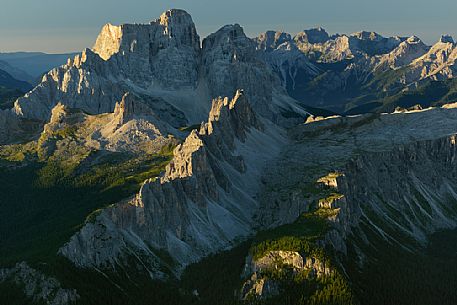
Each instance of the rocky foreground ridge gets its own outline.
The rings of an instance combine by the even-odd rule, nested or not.
[[[150,249],[165,250],[182,267],[208,254],[229,247],[236,238],[245,237],[253,232],[253,213],[259,208],[255,197],[259,187],[259,176],[267,161],[275,157],[286,140],[277,127],[269,127],[252,110],[243,92],[239,91],[232,101],[227,98],[214,100],[207,123],[201,125],[199,130],[193,130],[183,143],[174,149],[174,159],[167,167],[163,176],[156,180],[145,181],[139,193],[133,198],[102,212],[93,223],[88,224],[61,249],[60,253],[81,267],[111,267],[125,256],[135,253],[137,258],[144,257],[158,259]]]

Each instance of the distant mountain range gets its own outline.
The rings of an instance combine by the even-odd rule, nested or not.
[[[38,79],[40,76],[54,68],[59,66],[65,63],[69,58],[73,58],[78,53],[58,54],[49,54],[38,52],[15,52],[13,53],[0,53],[0,61],[5,62],[16,69],[21,70],[26,73],[34,80]],[[16,77],[21,80],[27,80],[16,75]],[[0,69],[4,69],[1,66],[0,64]],[[15,73],[10,73],[13,75]]]
[[[325,109],[344,114],[386,111],[392,111],[397,107],[410,107],[417,103],[427,107],[456,101],[454,81],[447,81],[453,78],[457,70],[457,46],[451,36],[443,35],[434,46],[427,46],[417,37],[384,37],[374,32],[360,32],[347,35],[329,35],[322,27],[305,31],[293,36],[287,33],[270,31],[259,36],[256,40],[259,52],[281,79],[281,83],[291,96],[306,105]]]
[[[0,109],[11,108],[14,100],[21,96],[26,92],[32,89],[34,87],[30,83],[25,81],[19,80],[15,78],[10,74],[4,70],[0,69]],[[0,67],[2,64],[0,61]]]
[[[417,37],[384,37],[374,32],[359,32],[348,35],[344,34],[329,35],[322,27],[303,31],[293,36],[284,32],[268,31],[253,39],[257,50],[257,56],[268,64],[273,72],[278,76],[284,89],[306,109],[315,114],[353,114],[369,112],[392,111],[397,107],[410,107],[418,103],[425,107],[457,101],[453,92],[457,91],[453,81],[446,81],[453,78],[457,53],[456,45],[452,37],[444,34],[434,46],[427,46]],[[5,71],[18,80],[22,80],[34,85],[38,83],[44,73],[67,62],[68,58],[72,58],[79,53],[55,54],[47,54],[39,52],[17,52],[13,53],[0,53],[0,69]]]
[[[7,88],[16,89],[17,89],[23,92],[27,92],[33,88],[31,84],[27,82],[15,79],[10,74],[3,70],[0,70],[0,86]]]
[[[72,57],[77,53],[65,54],[48,54],[37,52],[15,52],[13,53],[0,53],[0,108],[11,107],[14,100],[30,90],[41,81],[41,76],[50,70],[63,64],[67,61],[68,58]]]

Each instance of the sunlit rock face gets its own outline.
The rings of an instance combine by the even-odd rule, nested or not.
[[[406,72],[405,75],[407,81],[418,79],[422,79],[445,80],[454,77],[456,70],[457,50],[456,45],[451,36],[445,35],[439,39],[439,41],[432,46],[427,53],[413,61],[411,64],[411,69]]]
[[[160,98],[185,113],[187,119],[196,122],[201,122],[211,107],[211,99],[221,96],[233,97],[237,89],[244,89],[253,107],[259,114],[277,122],[283,119],[276,113],[291,111],[306,115],[281,87],[277,76],[269,69],[268,65],[257,56],[255,43],[245,35],[240,25],[227,25],[204,40],[202,46],[191,16],[183,10],[169,10],[149,24],[125,24],[117,26],[108,24],[103,27],[92,49],[87,49],[73,59],[69,59],[67,64],[51,71],[43,77],[42,82],[29,93],[16,101],[13,111],[18,116],[45,121],[49,119],[51,109],[59,102],[73,108],[79,108],[92,114],[112,112],[115,106],[115,101],[119,101],[126,92],[130,92],[155,98]],[[275,93],[280,97],[274,99]]]
[[[412,36],[407,39],[399,44],[396,48],[389,53],[382,56],[376,61],[375,67],[375,71],[379,72],[383,72],[389,69],[396,69],[409,64],[426,53],[429,49],[417,36]]]
[[[43,77],[42,83],[31,92],[16,102],[14,110],[17,114],[29,118],[45,120],[49,117],[51,108],[59,102],[74,108],[81,108],[91,113],[100,113],[113,111],[116,100],[120,100],[124,93],[128,91],[147,91],[153,88],[174,89],[193,88],[197,86],[200,40],[191,17],[186,12],[179,10],[171,10],[166,12],[158,19],[148,24],[127,24],[116,26],[109,24],[104,26],[92,50],[86,49],[83,53],[63,66],[53,70]]]
[[[261,299],[267,299],[273,296],[280,294],[281,290],[281,285],[280,280],[268,276],[268,272],[281,271],[287,268],[291,274],[297,274],[301,272],[306,272],[310,278],[319,278],[325,275],[330,275],[333,271],[325,260],[320,259],[310,254],[308,255],[294,251],[280,251],[268,251],[260,257],[255,260],[250,254],[246,258],[243,272],[241,276],[243,283],[240,295],[240,299],[247,300],[254,298]]]
[[[127,24],[116,26],[108,24],[103,27],[92,50],[105,60],[111,59],[112,64],[117,67],[124,76],[134,82],[146,86],[155,84],[167,88],[177,88],[185,86],[195,87],[197,83],[198,54],[200,50],[200,39],[196,31],[195,26],[190,15],[181,10],[170,10],[161,15],[159,19],[143,25],[133,24]]]

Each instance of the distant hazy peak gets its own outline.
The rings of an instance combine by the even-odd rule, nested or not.
[[[305,30],[302,32],[297,34],[295,38],[295,40],[300,42],[303,43],[309,43],[313,44],[320,43],[324,43],[330,39],[330,38],[327,32],[323,28],[319,27],[317,28],[313,28]]]
[[[441,43],[449,43],[454,44],[454,40],[451,35],[449,35],[445,34],[447,35],[442,35],[439,41]]]
[[[418,37],[414,35],[409,37],[404,41],[409,44],[414,44],[423,43],[421,39]]]
[[[204,50],[217,45],[224,44],[235,41],[240,40],[246,41],[249,40],[245,34],[243,28],[238,24],[234,24],[230,25],[226,25],[224,26],[214,33],[210,34],[209,36],[204,39],[202,44]]]
[[[290,34],[284,32],[278,31],[268,31],[264,33],[262,33],[254,40],[256,40],[258,44],[258,48],[264,50],[269,51],[275,49],[280,45],[286,42],[288,42],[292,39]]]
[[[361,40],[365,40],[378,41],[383,39],[384,37],[381,35],[375,32],[361,31],[353,33],[349,36],[355,37]]]

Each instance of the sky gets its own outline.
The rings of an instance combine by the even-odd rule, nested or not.
[[[130,23],[146,23],[159,17],[162,12],[171,8],[182,8],[190,13],[202,38],[227,24],[238,23],[243,26],[247,35],[253,37],[267,30],[279,30],[288,32],[293,34],[308,28],[320,26],[324,28],[330,33],[350,33],[362,30],[375,31],[385,36],[394,35],[408,36],[417,35],[429,44],[437,42],[441,34],[450,34],[457,38],[457,0],[451,0],[274,0],[178,0],[174,1],[140,0],[0,0],[0,52],[25,51],[40,51],[50,53],[59,53],[79,51],[92,46],[102,26],[109,22],[113,24]]]

